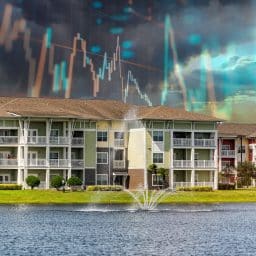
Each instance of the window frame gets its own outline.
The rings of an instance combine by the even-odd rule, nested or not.
[[[108,140],[108,132],[103,130],[99,130],[101,131],[97,131],[97,142],[107,142]],[[106,134],[106,136],[102,135],[105,134]],[[101,137],[100,135],[101,133]]]
[[[153,160],[152,158],[154,164],[163,164],[164,162],[164,153],[162,152],[153,152],[153,157],[152,155]],[[155,156],[155,154],[160,155],[162,155],[162,162],[157,162],[159,161],[155,162],[154,154]]]
[[[96,163],[99,164],[108,164],[109,161],[108,160],[108,152],[97,152],[96,157]],[[107,157],[106,156],[107,161],[105,162],[98,162],[98,155],[100,155],[101,154],[105,154]]]
[[[159,174],[152,174],[152,186],[154,187],[155,186],[159,186],[157,187],[162,186],[163,186],[163,176]],[[162,184],[159,184],[159,180],[157,179],[156,178],[157,184],[154,183],[154,178],[156,177],[161,177],[161,180]]]
[[[164,140],[164,132],[161,130],[154,130],[152,135],[154,143],[155,142],[163,142]],[[157,135],[153,134],[156,133],[157,133]],[[161,135],[159,135],[160,132]],[[160,139],[161,137],[161,141]]]
[[[96,185],[108,185],[108,174],[96,174]],[[102,182],[100,183],[98,182],[98,178],[99,176],[104,177],[105,175],[106,179],[106,184],[102,184]]]

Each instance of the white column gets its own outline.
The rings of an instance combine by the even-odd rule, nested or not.
[[[218,171],[221,172],[222,168],[222,158],[221,154],[222,148],[222,139],[220,138],[218,142],[218,150],[219,154],[218,163]]]
[[[28,175],[28,168],[27,170],[28,162],[28,143],[27,145],[28,137],[28,122],[26,119],[24,122],[24,187],[26,188],[28,187],[26,183],[26,179]]]
[[[214,184],[213,189],[216,190],[218,189],[218,170],[216,170],[218,169],[214,170]]]
[[[144,130],[144,156],[145,160],[144,165],[144,189],[148,189],[148,178],[147,165],[146,167],[147,163],[147,146],[146,141],[147,143],[146,138],[146,133],[147,131],[145,127]]]
[[[72,135],[72,131],[71,122],[69,119],[68,124],[68,136],[69,140],[68,151],[68,178],[67,176],[68,180],[70,178],[72,173],[71,170],[71,151]]]
[[[46,170],[46,180],[44,181],[46,181],[45,185],[45,189],[49,189],[50,185],[50,170],[48,167]]]
[[[172,191],[174,188],[174,177],[173,162],[173,152],[174,154],[173,149],[173,130],[171,130],[170,133],[170,163],[169,178],[169,187]]]
[[[84,168],[82,172],[84,173],[82,173],[83,185],[85,185],[85,170]]]

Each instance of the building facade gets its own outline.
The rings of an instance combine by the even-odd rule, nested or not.
[[[61,175],[65,180],[72,176],[79,176],[85,185],[99,184],[103,185],[112,184],[121,185],[130,189],[135,189],[139,187],[148,188],[170,187],[171,188],[197,186],[211,186],[217,190],[218,176],[218,135],[217,126],[218,120],[212,117],[164,107],[156,107],[134,106],[115,101],[32,98],[13,98],[1,97],[0,102],[0,183],[16,183],[28,188],[25,181],[27,176],[34,175],[40,178],[40,188],[45,189],[50,188],[51,180],[55,175]],[[165,185],[160,175],[148,172],[148,166],[153,163],[168,170],[168,177]]]

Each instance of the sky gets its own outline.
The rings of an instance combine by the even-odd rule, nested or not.
[[[158,0],[112,0],[0,0],[0,94],[18,96],[41,96],[83,98],[95,98],[116,99],[136,104],[165,105],[213,115],[224,119],[245,122],[256,122],[256,81],[254,73],[256,66],[256,1],[250,0]],[[77,39],[77,50],[72,58],[73,38]],[[81,47],[82,43],[86,43],[86,54]],[[13,33],[17,27],[18,33]]]

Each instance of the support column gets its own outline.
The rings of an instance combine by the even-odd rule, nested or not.
[[[235,163],[235,168],[239,167],[238,166],[238,158],[237,160],[238,156],[237,154],[238,150],[237,144],[237,140],[235,137],[234,141],[234,145],[235,155],[235,161],[234,165]]]
[[[222,158],[221,154],[222,150],[222,138],[220,138],[218,142],[218,150],[219,154],[218,163],[218,171],[221,172],[222,168]]]
[[[148,189],[148,179],[147,164],[147,146],[146,142],[147,144],[146,135],[146,127],[144,130],[144,160],[145,158],[144,167],[144,189]]]
[[[83,185],[85,185],[85,169],[83,169],[82,172]]]
[[[174,188],[174,176],[173,161],[173,152],[174,154],[173,149],[173,130],[171,130],[170,135],[170,162],[169,177],[169,187],[172,191]]]
[[[48,167],[46,170],[46,178],[45,189],[49,189],[50,187],[50,170]]]
[[[218,189],[218,170],[216,170],[218,169],[214,170],[214,182],[213,189],[216,190]]]
[[[27,145],[28,139],[28,120],[25,120],[24,123],[24,187],[27,188],[28,188],[27,184],[26,183],[26,179],[28,175],[28,143]]]
[[[19,169],[18,167],[17,176],[17,183],[18,185],[22,185],[21,171],[20,167]]]
[[[69,120],[68,123],[68,136],[69,140],[68,151],[68,174],[67,179],[69,179],[70,178],[72,174],[71,167],[71,151],[72,137],[72,133],[71,120]]]

